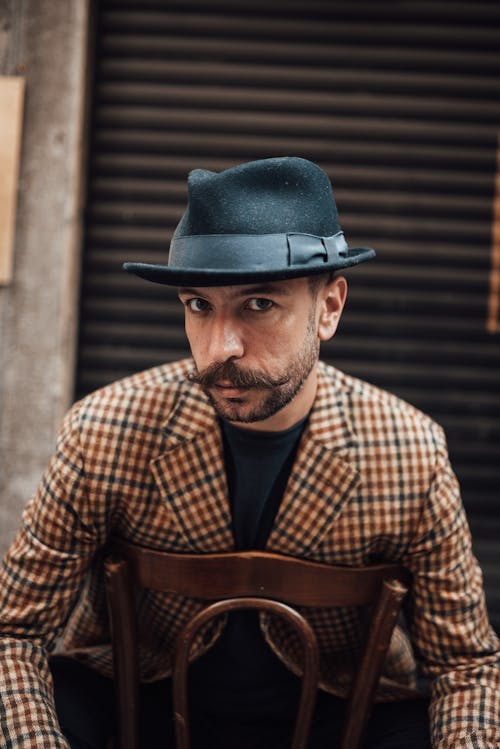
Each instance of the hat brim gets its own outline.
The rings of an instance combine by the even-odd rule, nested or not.
[[[276,281],[322,274],[345,269],[375,258],[375,249],[363,247],[353,247],[348,249],[345,257],[336,259],[335,262],[325,262],[307,266],[301,265],[284,268],[271,268],[223,269],[211,268],[207,269],[193,268],[178,268],[168,265],[133,262],[124,263],[123,268],[127,272],[149,281],[161,284],[175,286],[206,286],[243,285],[264,281]]]

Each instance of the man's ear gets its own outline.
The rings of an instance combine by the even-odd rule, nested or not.
[[[321,341],[327,341],[334,335],[337,329],[345,302],[348,288],[346,280],[342,275],[334,278],[321,289],[318,295],[319,316],[318,319],[318,336]]]

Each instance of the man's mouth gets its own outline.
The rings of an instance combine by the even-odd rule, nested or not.
[[[245,371],[240,369],[230,360],[223,363],[215,363],[200,371],[193,370],[188,376],[188,379],[199,384],[206,390],[215,388],[222,392],[227,392],[231,389],[243,392],[247,392],[250,389],[258,389],[262,390],[273,389],[285,385],[289,379],[289,375],[279,378],[273,378],[265,373],[254,370]]]
[[[240,397],[249,390],[249,387],[240,387],[235,385],[231,382],[227,380],[223,380],[215,383],[214,388],[222,395],[227,398],[236,398]]]

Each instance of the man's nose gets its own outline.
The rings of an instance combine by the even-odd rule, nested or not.
[[[210,361],[224,361],[230,358],[239,358],[243,356],[244,351],[243,338],[238,326],[235,322],[225,317],[215,319],[211,327],[210,334],[210,338],[208,344]]]

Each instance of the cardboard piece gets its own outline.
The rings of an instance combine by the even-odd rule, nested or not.
[[[0,76],[0,284],[7,284],[12,280],[14,239],[15,227],[22,125],[23,105],[25,81],[23,77]]]

